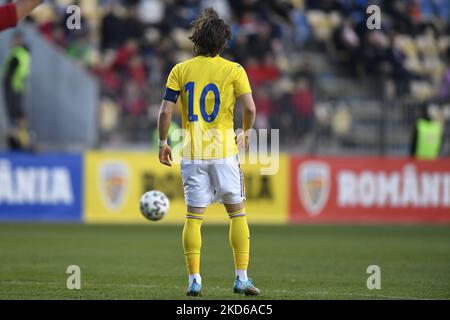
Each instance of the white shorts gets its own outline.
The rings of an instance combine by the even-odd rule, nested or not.
[[[239,204],[245,200],[245,190],[242,172],[240,167],[238,155],[223,159],[203,160],[198,160],[182,159],[181,164],[181,172],[183,183],[186,204],[189,206],[203,208],[215,202],[227,204]]]

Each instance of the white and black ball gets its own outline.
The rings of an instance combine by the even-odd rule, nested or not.
[[[168,212],[169,208],[169,199],[165,194],[160,191],[153,190],[147,192],[141,197],[140,202],[140,210],[144,217],[152,221],[158,221],[165,217]]]

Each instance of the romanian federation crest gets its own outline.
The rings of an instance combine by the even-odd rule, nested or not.
[[[112,211],[116,211],[120,209],[124,204],[128,188],[129,182],[129,167],[125,163],[119,162],[108,162],[100,165],[99,174],[99,185],[103,201],[107,208]]]
[[[307,213],[312,216],[316,216],[319,215],[327,203],[330,192],[330,169],[327,164],[319,161],[307,161],[300,165],[298,172],[298,187],[300,200]]]

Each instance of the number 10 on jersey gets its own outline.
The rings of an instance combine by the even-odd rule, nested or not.
[[[201,115],[204,121],[210,123],[214,121],[217,117],[220,105],[220,93],[218,87],[214,83],[210,83],[203,88],[200,98],[200,109]],[[194,114],[194,96],[195,82],[190,82],[185,85],[185,90],[188,94],[188,118],[189,122],[198,122],[198,115]],[[215,98],[214,101],[214,107],[212,113],[208,114],[206,110],[206,98],[209,92],[213,93]]]

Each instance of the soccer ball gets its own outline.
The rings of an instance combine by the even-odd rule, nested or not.
[[[157,221],[162,219],[167,213],[169,209],[169,200],[165,194],[161,192],[156,190],[146,192],[141,198],[140,201],[140,210],[144,217],[152,221]]]

